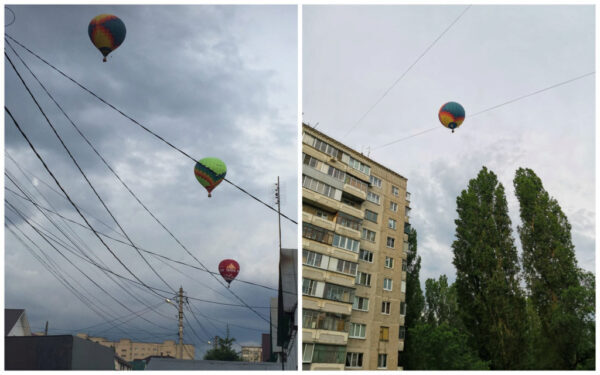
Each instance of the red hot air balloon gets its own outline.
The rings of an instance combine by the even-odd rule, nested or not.
[[[229,259],[224,259],[219,264],[219,271],[221,275],[228,284],[228,287],[238,274],[240,269],[239,264],[235,260]]]

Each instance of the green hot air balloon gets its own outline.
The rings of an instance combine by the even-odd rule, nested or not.
[[[217,158],[209,157],[201,159],[197,162],[194,169],[194,173],[197,179],[208,192],[208,197],[211,197],[211,191],[222,182],[226,175],[227,168],[224,162]]]

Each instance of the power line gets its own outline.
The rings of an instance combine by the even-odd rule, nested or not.
[[[535,95],[558,87],[572,82],[595,74],[595,71],[594,71],[572,78],[536,91],[518,97],[502,103],[477,112],[468,117],[471,118],[506,105],[511,104],[515,102]],[[414,134],[404,137],[395,140],[379,146],[372,148],[375,150],[383,148],[388,146],[414,137],[437,129],[442,129],[439,125]]]
[[[119,109],[96,94],[69,76],[16,40],[10,35],[6,34],[5,36],[9,38],[31,54],[62,75],[90,94],[140,127],[144,130],[172,148],[196,163],[198,159],[194,158],[159,135],[129,116]],[[277,213],[277,209],[268,204],[226,178],[223,180],[273,211]],[[283,214],[279,214],[283,217],[297,225],[296,221]]]
[[[35,206],[43,210],[54,214],[91,232],[91,229],[80,223],[64,216],[57,212],[42,206],[28,198],[19,194],[10,188],[6,187],[5,189],[9,192],[20,198],[28,201]],[[216,276],[219,275],[218,273],[183,262],[168,257],[148,250],[138,245],[139,250],[159,258],[184,266],[205,272]],[[278,289],[246,280],[236,278],[235,281],[238,282],[261,287],[269,290],[278,291]],[[118,239],[102,232],[98,231],[98,234],[104,237],[125,245],[132,246],[126,242]],[[297,292],[282,291],[284,293],[292,295],[297,295]],[[199,283],[199,281],[187,275],[186,276]]]
[[[472,5],[468,5],[463,11],[427,48],[425,50],[404,72],[383,94],[359,119],[348,131],[344,136],[344,138],[348,136],[365,117],[385,98],[388,94],[404,77],[425,55],[452,27],[469,9]]]
[[[155,269],[135,246],[132,241],[123,228],[94,187],[89,179],[78,163],[49,119],[44,112],[40,105],[13,63],[9,56],[5,52],[5,56],[8,60],[11,66],[34,101],[39,110],[45,118],[47,123],[51,128],[56,137],[58,138],[61,144],[83,177],[105,209],[127,239],[137,251],[139,255],[158,278],[169,288],[175,291]],[[33,72],[29,72],[33,75]]]
[[[77,206],[66,192],[64,189],[35,148],[16,120],[5,105],[5,110],[11,118],[14,124],[25,139],[38,158],[42,163],[45,168],[68,199],[71,204],[86,223],[92,230],[96,236],[104,246],[123,267],[135,278],[143,285],[161,298],[165,298],[150,287],[138,278],[121,260],[106,243],[102,239],[97,232],[91,225],[85,216],[81,212]]]

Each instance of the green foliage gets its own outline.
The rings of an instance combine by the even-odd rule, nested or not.
[[[417,255],[417,233],[415,229],[411,228],[408,238],[407,267],[406,290],[406,304],[405,326],[407,330],[415,325],[421,318],[423,311],[425,302],[421,288],[419,277],[421,266],[421,257]]]
[[[460,316],[469,335],[469,342],[472,347],[477,349],[481,358],[489,362],[492,369],[514,369],[523,368],[524,354],[527,346],[527,334],[525,300],[519,286],[519,271],[517,251],[514,242],[504,189],[493,172],[483,167],[476,178],[469,181],[468,187],[457,199],[456,239],[452,245],[454,256],[453,262],[457,269],[456,290]]]
[[[205,360],[210,360],[233,361],[241,361],[241,359],[237,352],[232,348],[233,343],[235,340],[235,338],[229,338],[229,335],[226,336],[228,337],[224,338],[217,337],[217,343],[216,347],[206,352],[203,358]]]
[[[594,276],[578,268],[571,236],[571,226],[557,201],[549,196],[538,176],[530,169],[519,168],[514,179],[515,191],[520,204],[520,213],[522,224],[518,229],[523,248],[523,260],[524,276],[533,308],[539,321],[540,329],[536,345],[539,349],[535,354],[534,368],[543,369],[590,369],[595,367],[595,325]]]
[[[412,337],[411,346],[406,348],[407,351],[406,356],[411,359],[411,370],[484,370],[489,369],[489,364],[479,359],[476,351],[470,348],[467,342],[467,335],[455,327],[451,327],[445,322],[439,325],[424,323],[420,323],[416,326],[409,329],[408,334]]]

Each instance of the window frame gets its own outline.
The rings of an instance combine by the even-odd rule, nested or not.
[[[386,256],[384,264],[384,267],[389,269],[393,269],[394,262],[394,258]]]
[[[383,290],[388,291],[392,291],[393,289],[393,279],[388,278],[384,278],[383,283]],[[387,287],[386,289],[386,284],[389,284],[389,290]]]
[[[348,338],[361,339],[366,339],[366,335],[367,331],[366,328],[366,324],[351,322],[350,323],[350,328],[348,334]],[[356,335],[356,327],[358,327],[358,335]]]
[[[395,249],[395,238],[390,236],[388,236],[386,242],[386,247],[388,248]],[[391,247],[390,244],[390,239],[391,241]]]
[[[386,315],[390,315],[391,313],[391,301],[382,301],[381,314]]]

